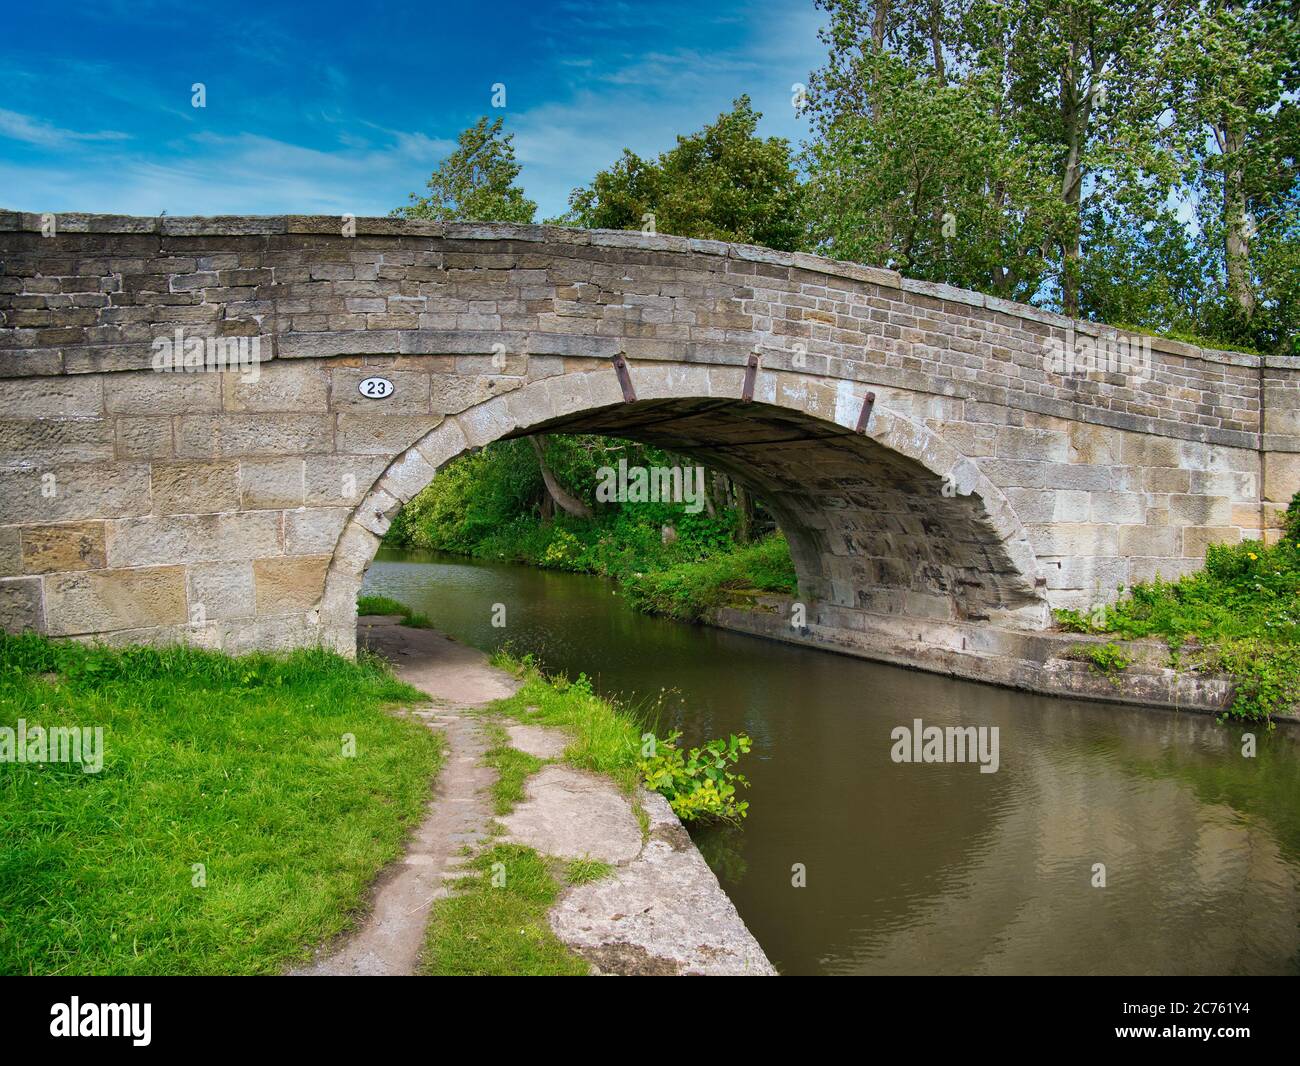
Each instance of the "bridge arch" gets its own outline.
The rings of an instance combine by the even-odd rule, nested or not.
[[[1089,609],[1131,582],[1181,575],[1202,565],[1207,544],[1277,536],[1288,499],[1300,484],[1300,360],[1199,349],[857,264],[714,241],[553,227],[320,217],[150,218],[92,215],[41,216],[0,211],[0,628],[114,642],[189,642],[233,652],[327,644],[351,651],[353,596],[390,515],[459,451],[539,429],[584,429],[662,442],[735,476],[771,504],[790,539],[810,620],[807,639],[915,662],[917,647],[1000,656],[991,632],[1043,627],[1050,607]],[[193,345],[208,353],[260,351],[260,375],[187,372]],[[370,375],[390,377],[396,387],[381,403],[357,391]],[[158,347],[186,353],[186,371],[157,373]],[[723,620],[789,638],[755,615]],[[750,402],[741,399],[752,354],[760,364]],[[868,390],[877,398],[864,432],[856,432]],[[624,396],[614,364],[629,370],[635,401]]]
[[[496,441],[541,432],[599,433],[659,445],[727,473],[766,502],[790,544],[810,625],[839,624],[856,613],[893,615],[934,622],[992,621],[1017,627],[1040,628],[1048,621],[1047,602],[1028,534],[1003,492],[937,433],[876,401],[876,393],[850,381],[833,383],[786,371],[757,371],[750,400],[742,399],[745,371],[734,366],[637,366],[629,372],[635,399],[624,397],[614,370],[594,370],[531,382],[514,392],[483,401],[438,425],[395,458],[350,516],[338,539],[325,579],[320,619],[326,642],[346,653],[354,646],[356,599],[380,541],[396,513],[457,457]],[[866,424],[857,428],[866,404],[870,404]]]

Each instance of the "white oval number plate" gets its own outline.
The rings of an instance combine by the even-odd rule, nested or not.
[[[386,398],[392,395],[394,391],[394,385],[389,379],[381,377],[368,377],[360,382],[358,387],[360,394],[368,398],[379,399]]]

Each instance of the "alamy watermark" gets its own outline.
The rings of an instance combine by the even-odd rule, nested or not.
[[[1093,372],[1124,375],[1137,384],[1151,380],[1153,363],[1150,337],[1145,336],[1121,335],[1101,337],[1077,333],[1072,326],[1065,330],[1064,338],[1054,336],[1047,340],[1044,362],[1046,372],[1064,376],[1086,376]]]
[[[629,467],[625,459],[620,459],[617,468],[603,465],[596,472],[599,483],[596,490],[596,501],[603,503],[666,503],[670,502],[685,503],[686,513],[697,514],[705,507],[704,467]]]
[[[97,773],[102,770],[104,750],[102,726],[43,727],[36,725],[29,727],[25,719],[19,718],[16,727],[0,726],[0,763],[63,763],[80,764],[83,773]]]
[[[173,335],[156,337],[152,342],[153,356],[152,365],[155,372],[238,372],[245,383],[256,383],[260,377],[260,336],[239,336],[217,337],[185,336],[183,328],[177,326]]]
[[[894,743],[891,749],[891,760],[896,763],[979,763],[981,773],[996,773],[999,767],[999,727],[976,726],[924,726],[922,719],[914,719],[911,727],[903,725],[894,728],[890,735]]]

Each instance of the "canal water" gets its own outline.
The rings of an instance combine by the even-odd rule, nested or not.
[[[742,766],[750,781],[750,817],[739,828],[713,827],[692,834],[753,933],[781,972],[794,974],[1296,974],[1300,963],[1300,729],[1285,725],[1259,738],[1255,757],[1242,756],[1242,726],[1218,726],[1210,717],[1038,697],[637,614],[605,579],[384,549],[368,574],[365,592],[391,596],[428,615],[436,627],[471,645],[534,653],[551,672],[588,673],[599,692],[631,701],[656,720],[658,733],[677,727],[689,743],[744,730],[755,744]],[[895,763],[893,729],[922,725],[998,727],[999,769],[982,774],[977,763]],[[505,628],[491,625],[495,604],[505,605]]]

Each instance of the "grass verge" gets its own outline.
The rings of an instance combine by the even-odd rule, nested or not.
[[[432,628],[431,622],[426,615],[415,611],[398,601],[385,596],[364,595],[357,598],[357,610],[359,616],[374,615],[400,615],[403,619],[402,624],[414,628]]]
[[[682,563],[664,570],[629,577],[623,584],[631,605],[644,612],[661,615],[683,621],[698,621],[738,593],[749,592],[794,593],[797,588],[797,579],[786,541],[781,535],[775,534],[755,543],[697,562]]]
[[[552,933],[546,915],[563,889],[561,881],[574,866],[546,860],[532,849],[512,844],[496,844],[470,863],[477,876],[464,879],[455,894],[437,902],[432,910],[426,941],[422,973],[444,976],[577,976],[589,973],[588,964],[573,953]]]
[[[572,681],[563,677],[545,677],[529,657],[517,659],[504,650],[493,655],[492,664],[513,673],[524,682],[514,695],[493,704],[492,711],[526,723],[561,729],[573,738],[565,753],[565,761],[576,767],[607,775],[628,795],[634,795],[639,779],[638,769],[642,730],[637,718],[629,711],[595,694],[585,674]]]
[[[421,816],[442,753],[438,739],[419,722],[384,713],[386,703],[424,698],[370,659],[353,662],[319,651],[235,658],[186,648],[113,650],[25,635],[0,637],[0,726],[101,726],[104,740],[103,767],[97,774],[66,763],[0,762],[0,972],[55,974],[272,974],[345,928],[379,870],[401,852],[407,828]]]
[[[1300,700],[1300,537],[1290,533],[1286,539],[1267,547],[1255,541],[1209,547],[1204,569],[1173,582],[1157,580],[1132,586],[1115,603],[1086,614],[1071,609],[1054,612],[1058,624],[1069,632],[1111,634],[1123,639],[1160,638],[1167,643],[1175,667],[1231,674],[1235,680],[1234,701],[1226,716],[1247,720],[1269,720],[1272,714],[1294,708]]]

